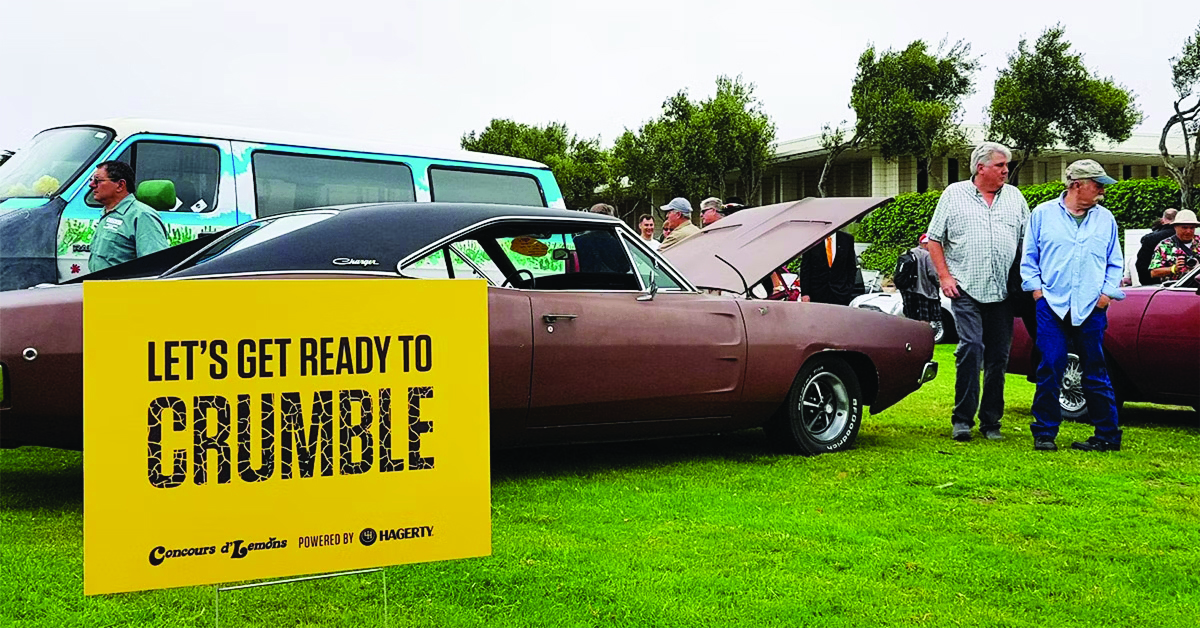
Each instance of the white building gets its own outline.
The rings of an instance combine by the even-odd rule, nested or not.
[[[930,159],[930,173],[920,172],[916,160],[909,156],[890,161],[884,160],[876,148],[866,147],[858,151],[849,150],[841,154],[834,163],[826,183],[829,196],[886,196],[944,188],[947,184],[969,178],[969,146],[956,155]],[[1160,138],[1159,134],[1134,134],[1128,141],[1117,144],[1098,142],[1093,152],[1077,153],[1062,147],[1045,151],[1033,160],[1022,165],[1014,184],[1023,185],[1062,180],[1065,167],[1077,159],[1090,158],[1103,165],[1107,173],[1117,180],[1154,178],[1166,174],[1158,148]],[[818,195],[817,186],[828,152],[822,148],[819,135],[777,142],[774,157],[764,174],[759,198],[749,200],[755,204],[769,204]],[[965,130],[973,144],[983,140],[984,128],[977,125],[966,125]],[[1176,135],[1168,139],[1168,146],[1174,156],[1183,154],[1182,139]]]

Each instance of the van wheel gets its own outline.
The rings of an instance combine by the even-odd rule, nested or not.
[[[820,358],[806,364],[798,374],[790,390],[784,411],[780,412],[768,427],[768,435],[787,451],[809,455],[846,450],[853,446],[861,425],[863,402],[860,384],[854,372],[843,360],[836,358]]]

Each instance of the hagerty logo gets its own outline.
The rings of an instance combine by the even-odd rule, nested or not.
[[[359,535],[360,543],[365,546],[373,545],[377,541],[382,542],[420,538],[432,537],[434,533],[434,526],[415,526],[411,527],[388,529],[379,529],[365,528]]]

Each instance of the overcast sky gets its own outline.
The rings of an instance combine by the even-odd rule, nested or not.
[[[1173,101],[1168,63],[1200,22],[1200,3],[1194,0],[1057,2],[1013,0],[1007,2],[829,1],[812,2],[611,0],[587,3],[558,0],[503,1],[231,0],[178,1],[170,0],[0,0],[0,148],[14,149],[47,126],[108,117],[152,117],[270,128],[326,135],[390,139],[421,146],[456,147],[463,132],[483,129],[495,116],[535,124],[561,120],[580,136],[600,137],[606,147],[625,128],[634,129],[659,113],[662,101],[683,87],[695,98],[712,94],[717,75],[740,75],[753,84],[782,141],[813,134],[825,123],[852,118],[846,104],[858,54],[868,45],[900,49],[918,37],[932,43],[965,38],[982,60],[974,95],[966,103],[965,122],[981,123],[996,73],[1023,36],[1033,42],[1047,26],[1063,22],[1068,39],[1090,68],[1132,89],[1146,118],[1139,132],[1159,133]]]

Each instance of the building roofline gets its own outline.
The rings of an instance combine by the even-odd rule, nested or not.
[[[1144,133],[1134,133],[1129,140],[1119,143],[1097,141],[1091,151],[1086,151],[1087,155],[1116,155],[1159,156],[1160,134]],[[821,134],[815,134],[794,139],[777,142],[771,162],[789,161],[825,155],[829,152],[821,146]],[[984,125],[962,125],[971,145],[979,144],[984,138]],[[1059,145],[1039,153],[1039,157],[1049,157],[1061,155],[1078,155],[1082,152],[1072,150],[1064,145]],[[1183,139],[1177,132],[1168,137],[1168,148],[1173,156],[1184,154]]]

